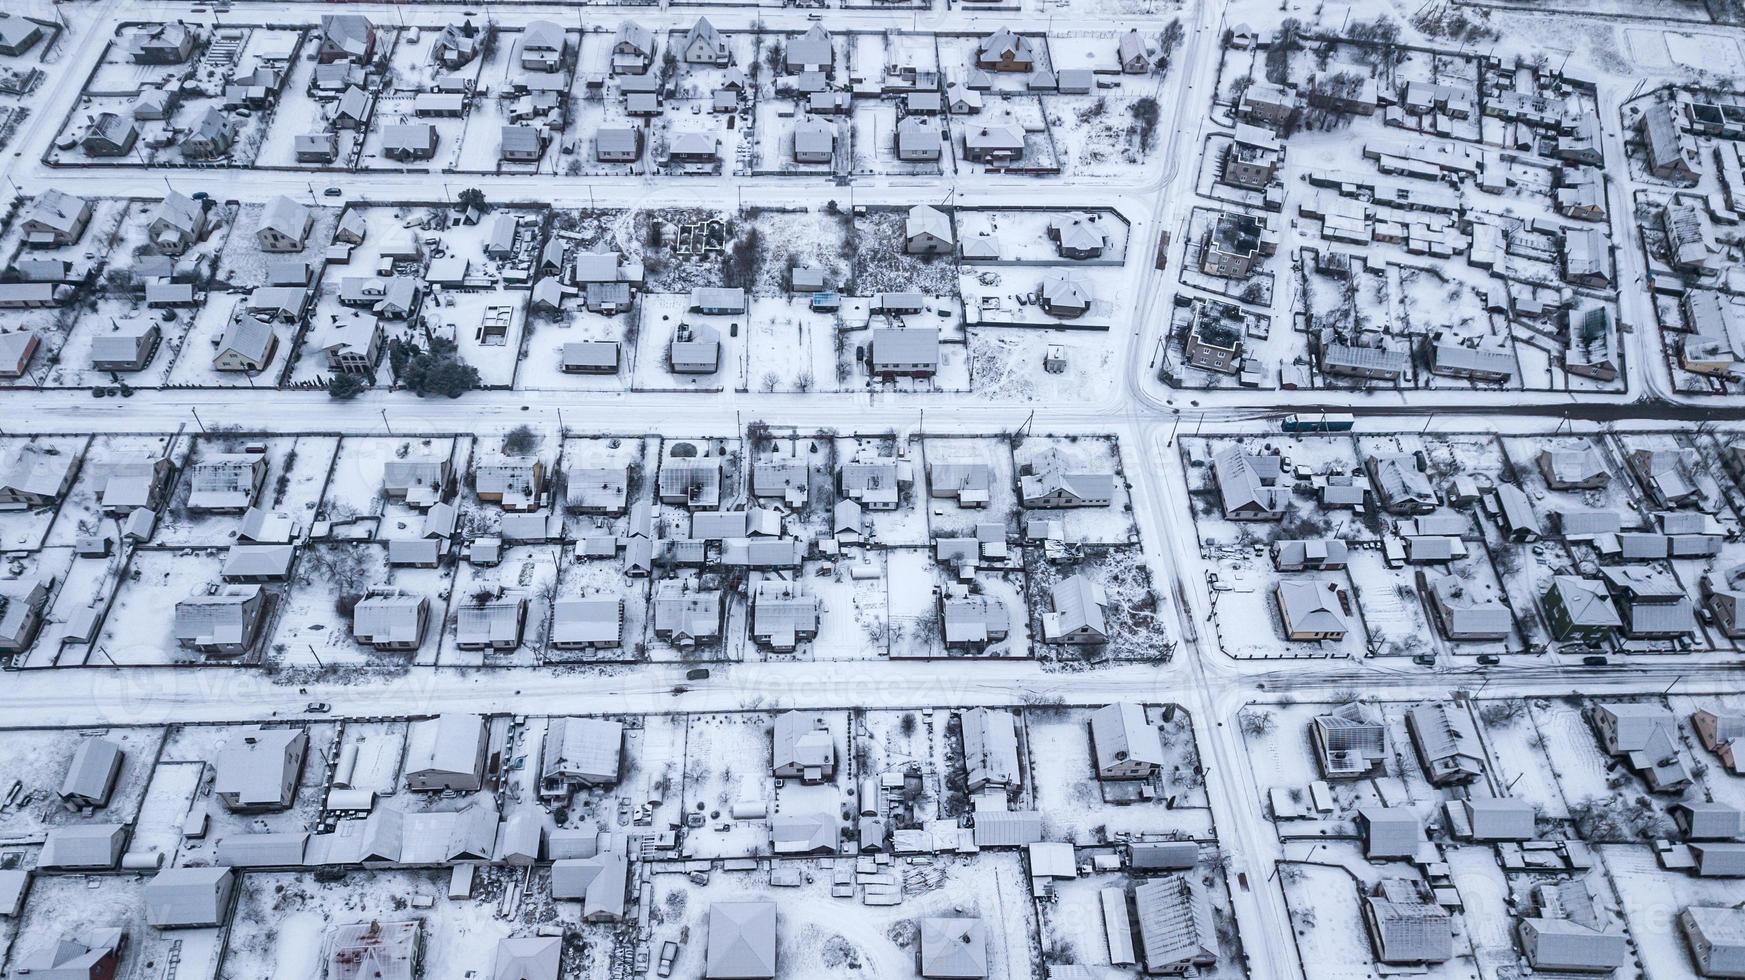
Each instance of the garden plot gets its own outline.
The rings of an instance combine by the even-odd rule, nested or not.
[[[650,917],[654,938],[676,937],[687,930],[691,939],[681,947],[674,975],[693,976],[703,971],[709,907],[716,902],[777,900],[776,959],[782,970],[795,976],[863,975],[873,978],[911,976],[918,958],[919,919],[936,916],[978,917],[987,933],[988,976],[1026,980],[1036,977],[1031,946],[1035,922],[1034,905],[1029,897],[1029,880],[1017,853],[987,853],[970,858],[945,858],[892,868],[899,879],[912,879],[901,904],[890,906],[869,906],[831,896],[831,874],[826,862],[799,862],[802,873],[799,888],[771,892],[766,872],[715,872],[700,886],[681,874],[656,875]]]
[[[624,758],[625,768],[618,784],[609,791],[575,797],[571,806],[571,821],[595,820],[602,829],[625,828],[630,823],[625,812],[617,809],[619,799],[627,799],[635,806],[648,808],[639,825],[662,827],[675,826],[683,821],[681,792],[685,761],[688,720],[681,715],[644,715],[626,719]],[[609,803],[617,814],[606,812]]]
[[[1375,975],[1376,967],[1361,908],[1360,889],[1374,885],[1382,876],[1414,876],[1409,865],[1373,866],[1366,862],[1357,846],[1341,841],[1322,844],[1315,853],[1314,863],[1292,862],[1281,864],[1279,873],[1302,961],[1310,980],[1367,980]],[[1443,980],[1470,976],[1470,952],[1456,916],[1455,958],[1445,963],[1428,965],[1422,975]]]
[[[1352,439],[1341,437],[1288,438],[1274,435],[1228,439],[1203,439],[1184,435],[1179,439],[1203,555],[1231,558],[1230,550],[1249,551],[1256,545],[1282,538],[1329,536],[1337,524],[1340,536],[1369,540],[1380,537],[1380,519],[1371,517],[1360,520],[1339,512],[1330,513],[1319,504],[1319,494],[1313,485],[1330,475],[1350,474],[1357,483],[1369,485]],[[1296,487],[1286,499],[1286,510],[1279,522],[1224,520],[1211,462],[1214,456],[1228,446],[1238,446],[1250,454],[1281,453],[1282,470],[1287,474],[1306,470],[1312,476],[1307,480],[1281,476],[1280,485]]]
[[[164,386],[170,387],[231,388],[274,388],[287,369],[287,355],[299,327],[279,320],[272,323],[276,351],[261,372],[219,371],[213,365],[213,359],[230,324],[231,315],[245,302],[245,297],[232,294],[209,293],[206,302],[195,310],[187,311],[187,330],[178,347],[159,354],[160,359],[173,352]]]
[[[916,255],[905,252],[907,208],[867,209],[856,215],[851,280],[843,286],[843,291],[865,296],[882,292],[919,291],[932,302],[955,301],[958,294],[956,259],[950,255]]]
[[[404,762],[409,722],[403,721],[363,721],[347,720],[342,739],[335,747],[335,760],[351,757],[348,773],[341,764],[334,773],[334,784],[354,789],[371,791],[382,797],[395,796],[400,789],[400,772]]]
[[[579,468],[623,468],[627,470],[626,510],[637,501],[653,499],[654,491],[654,471],[659,451],[659,438],[653,436],[631,437],[570,437],[565,438],[560,449],[566,474]],[[594,532],[595,526],[615,527],[622,519],[610,516],[600,517],[574,513],[565,506],[563,536],[567,539],[577,539]]]
[[[512,124],[510,108],[516,97],[513,93],[513,85],[523,74],[513,55],[520,33],[502,33],[466,71],[475,72],[477,95],[470,102],[458,151],[453,159],[454,169],[464,173],[493,173],[510,168],[523,172],[550,171],[555,151],[552,146],[546,146],[545,159],[535,166],[523,163],[505,164],[501,161],[501,129]],[[566,31],[566,38],[575,41],[574,33]]]
[[[975,326],[1073,330],[1107,330],[1128,308],[1128,300],[1121,298],[1127,281],[1119,268],[1070,265],[1013,267],[1006,265],[980,264],[962,266],[960,289],[967,321]],[[1049,311],[1041,305],[1046,286],[1058,280],[1077,285],[1087,306],[1082,314],[1073,317]]]
[[[468,563],[457,566],[448,617],[443,624],[438,663],[447,666],[531,666],[540,663],[549,630],[552,598],[556,593],[564,547],[558,544],[504,548],[502,564],[493,568],[484,568]],[[455,629],[458,625],[460,611],[469,604],[478,605],[488,598],[513,598],[518,596],[526,601],[525,619],[519,643],[507,649],[463,650],[457,646]]]
[[[157,763],[148,773],[149,788],[141,801],[128,847],[131,852],[162,855],[164,865],[182,864],[188,856],[213,848],[214,842],[206,838],[196,839],[185,837],[184,832],[191,807],[195,804],[208,770],[205,761]]]
[[[688,294],[644,294],[642,301],[641,322],[632,374],[632,388],[641,391],[693,391],[716,392],[746,389],[749,320],[745,317],[713,316],[688,312],[690,301]],[[671,369],[670,349],[681,326],[689,328],[691,337],[702,337],[712,330],[719,342],[717,371],[709,373],[678,373]]]
[[[547,645],[545,656],[546,662],[619,662],[641,660],[647,655],[650,620],[651,585],[649,580],[625,578],[621,561],[613,560],[562,561],[554,601],[573,598],[618,600],[622,602],[622,631],[619,646],[602,649],[560,649],[553,645]]]
[[[1042,561],[1034,548],[1025,553],[1031,631],[1047,657],[1065,662],[1111,660],[1167,661],[1173,654],[1175,645],[1161,611],[1162,601],[1153,584],[1150,568],[1138,548],[1108,548],[1086,553],[1069,562],[1055,563]],[[1053,610],[1052,587],[1073,574],[1082,574],[1102,589],[1108,603],[1104,611],[1108,637],[1105,643],[1085,645],[1052,644],[1046,640],[1042,617]]]
[[[337,436],[293,435],[256,438],[215,434],[195,439],[152,543],[160,547],[217,547],[232,544],[241,522],[241,514],[191,511],[188,506],[193,483],[187,472],[205,456],[241,452],[255,446],[263,447],[268,468],[254,505],[266,511],[286,513],[305,532],[316,514],[339,443]]]
[[[766,713],[733,713],[725,714],[692,714],[686,719],[685,758],[681,796],[684,813],[702,812],[706,819],[705,826],[691,829],[684,834],[683,853],[687,858],[741,856],[768,853],[768,832],[764,819],[734,820],[729,813],[737,801],[755,801],[774,808],[774,788],[770,772],[772,752],[771,722],[774,716]]]
[[[847,171],[851,157],[851,147],[857,138],[853,115],[844,116],[831,113],[812,113],[807,110],[805,97],[758,98],[752,114],[756,133],[752,172],[760,176],[807,176],[817,179]],[[795,154],[795,134],[799,124],[815,122],[825,123],[834,134],[834,152],[829,160],[821,162],[800,162]],[[680,124],[674,131],[693,131],[697,126]]]
[[[296,139],[299,134],[325,131],[339,93],[321,93],[320,99],[310,93],[317,61],[312,58],[299,58],[290,62],[286,69],[286,80],[280,91],[278,102],[272,111],[272,123],[267,127],[252,162],[254,167],[314,170],[342,170],[350,167],[365,136],[362,129],[338,129],[335,162],[330,164],[313,163],[297,160]]]
[[[917,824],[940,818],[944,810],[940,796],[947,790],[941,783],[940,774],[950,772],[953,765],[946,739],[935,723],[945,715],[932,709],[876,711],[856,710],[850,718],[854,734],[850,754],[856,779],[861,784],[889,773],[920,773],[919,791],[913,798],[903,795],[904,808],[912,813]],[[858,805],[865,807],[869,801],[859,800]],[[899,819],[897,826],[906,825]]]
[[[326,776],[322,760],[333,757],[336,728],[330,724],[316,724],[304,728],[310,738],[304,765],[297,779],[292,806],[284,811],[246,814],[231,812],[212,790],[210,781],[204,785],[202,798],[194,801],[192,809],[208,815],[208,839],[214,842],[232,836],[251,833],[310,831],[316,828],[325,800]],[[165,744],[161,761],[202,762],[214,767],[228,739],[243,737],[253,726],[201,726],[175,726]]]
[[[111,43],[104,53],[108,64],[97,69],[44,160],[55,166],[104,167],[146,165],[162,167],[245,167],[253,165],[275,120],[293,132],[307,132],[313,125],[298,126],[302,85],[293,86],[295,79],[288,79],[279,92],[280,104],[270,110],[223,110],[225,87],[236,74],[245,74],[268,53],[296,51],[304,33],[299,28],[225,27],[224,32],[236,49],[227,56],[194,54],[185,64],[166,66],[135,65],[125,56],[125,43]],[[92,157],[79,144],[89,119],[107,111],[131,119],[133,106],[144,87],[175,83],[181,96],[165,119],[140,122],[138,139],[130,153],[120,157]],[[184,154],[180,139],[212,108],[221,111],[235,130],[228,149],[209,159]],[[190,78],[176,82],[176,76],[191,69]],[[292,58],[292,70],[301,63]]]
[[[1518,968],[1518,955],[1515,948],[1515,895],[1511,894],[1510,883],[1499,867],[1494,849],[1486,846],[1444,847],[1452,880],[1462,906],[1458,922],[1465,927],[1467,940],[1479,975],[1486,978],[1512,977]]]
[[[796,267],[809,266],[823,271],[827,289],[845,289],[853,271],[851,263],[856,248],[852,238],[857,221],[847,210],[828,202],[821,210],[750,209],[739,228],[742,242],[748,239],[757,247],[755,268],[750,291],[754,297],[788,297],[791,293],[791,272]]]
[[[784,391],[802,393],[835,388],[838,331],[836,315],[812,311],[805,297],[761,298],[752,301],[747,330],[745,377],[748,386],[760,392]]]
[[[1372,639],[1369,656],[1408,657],[1434,654],[1440,633],[1431,623],[1426,597],[1420,594],[1415,568],[1389,568],[1378,550],[1360,549],[1349,554],[1349,574],[1356,613]],[[1443,572],[1442,568],[1432,568],[1431,573]]]
[[[1285,791],[1294,800],[1306,806],[1308,783],[1323,777],[1308,734],[1314,717],[1339,709],[1340,704],[1273,704],[1245,706],[1238,714],[1244,752],[1256,790],[1264,796],[1276,788]],[[1348,820],[1362,807],[1383,804],[1380,786],[1398,787],[1404,756],[1412,751],[1410,744],[1392,744],[1388,749],[1391,759],[1378,779],[1329,782],[1334,804],[1329,820]],[[1272,814],[1280,837],[1291,837],[1293,824]],[[1311,821],[1303,825],[1311,831],[1323,830],[1321,822]],[[1371,713],[1380,714],[1379,708],[1371,706]],[[1394,728],[1389,726],[1390,739]]]
[[[278,628],[272,637],[273,660],[279,664],[324,667],[332,664],[401,668],[414,661],[428,662],[435,657],[443,633],[438,629],[452,584],[453,568],[388,568],[386,547],[375,544],[310,544],[303,548],[296,565],[296,585],[281,601]],[[395,588],[426,598],[430,605],[424,638],[416,650],[378,650],[355,639],[351,631],[354,606],[374,588]]]
[[[718,68],[712,63],[689,63],[681,60],[673,66],[672,81],[673,97],[682,100],[705,100],[725,84],[733,71],[749,72],[749,67],[758,61],[759,35],[751,31],[733,30],[720,23],[714,23],[721,37],[727,42],[730,64],[729,68]],[[679,52],[690,27],[688,23],[670,28],[661,40],[662,51]],[[656,71],[666,68],[663,63],[656,66]]]
[[[29,576],[53,576],[56,583],[34,643],[25,654],[13,656],[14,666],[35,667],[89,663],[93,655],[86,636],[82,631],[86,623],[94,622],[120,585],[125,562],[119,553],[104,559],[78,558],[71,547],[56,547],[38,552],[29,564]]]
[[[696,111],[686,111],[682,104],[670,101],[666,112],[651,119],[645,137],[644,153],[653,166],[669,159],[669,148],[674,139],[682,134],[700,134],[714,141],[718,172],[724,175],[745,174],[758,151],[756,143],[774,141],[773,134],[754,142],[752,128],[739,126],[739,114],[719,114],[703,111],[707,106],[700,102],[691,104]],[[677,176],[685,175],[683,163],[667,163],[668,173]]]
[[[34,551],[42,547],[66,502],[64,497],[50,506],[16,510],[0,510],[0,551]],[[45,458],[48,462],[57,462],[63,457],[71,459],[77,477],[77,469],[82,467],[88,443],[87,437],[37,435],[0,437],[0,460],[4,460],[9,468],[29,453]]]
[[[1611,757],[1606,755],[1584,713],[1591,702],[1573,695],[1557,700],[1535,700],[1530,702],[1532,723],[1544,746],[1563,797],[1577,822],[1576,826],[1590,842],[1616,838],[1616,834],[1590,820],[1594,815],[1612,811],[1622,814],[1626,810],[1625,801],[1645,796],[1642,781],[1624,765],[1613,771]],[[1633,821],[1625,828],[1640,826],[1645,831],[1661,830],[1670,835],[1670,821],[1662,817],[1640,823]]]
[[[1090,400],[1103,396],[1102,384],[1115,369],[1121,350],[1110,332],[1050,331],[1015,331],[998,328],[971,328],[967,330],[968,388],[990,400],[1055,404]],[[1064,365],[1057,373],[1055,365]]]
[[[459,460],[465,456],[464,437],[437,436],[423,437],[400,437],[346,436],[341,440],[326,491],[317,513],[320,519],[341,522],[355,517],[382,516],[376,537],[383,539],[416,534],[423,516],[402,501],[390,499],[382,489],[387,465],[396,460],[449,459],[459,472]]]
[[[0,254],[14,258],[56,259],[67,263],[75,273],[102,273],[107,266],[107,257],[122,238],[122,228],[131,202],[121,198],[72,198],[91,204],[91,214],[82,233],[72,244],[43,247],[24,246],[24,220],[29,204],[20,197],[17,210],[11,213],[10,224],[0,236]],[[95,304],[91,295],[81,295],[62,305],[46,308],[0,310],[0,333],[31,329],[37,334],[40,346],[25,377],[9,382],[7,386],[22,387],[35,384],[49,374],[48,368],[56,364],[78,317],[88,314]]]
[[[283,597],[275,590],[267,589],[265,622],[256,645],[240,657],[211,657],[180,645],[173,633],[175,605],[184,599],[205,596],[222,587],[223,548],[212,546],[197,551],[144,549],[134,551],[127,574],[116,591],[96,642],[102,664],[118,666],[148,666],[170,664],[193,664],[258,663]]]
[[[925,486],[902,485],[897,506],[894,510],[862,509],[867,541],[888,547],[925,545],[929,543],[925,505]],[[835,441],[834,458],[838,467],[836,500],[844,499],[839,473],[841,465],[850,462],[865,462],[896,457],[900,475],[904,466],[910,467],[914,481],[924,480],[924,473],[912,473],[918,464],[918,456],[906,441],[900,448],[895,435],[838,437]]]
[[[1083,179],[1135,178],[1144,172],[1161,140],[1157,120],[1158,104],[1153,92],[1159,86],[1138,82],[1129,84],[1125,77],[1116,88],[1082,95],[1050,95],[1040,106],[1049,127],[1044,139],[1026,141],[1059,152],[1054,162],[1064,172]],[[1112,39],[1104,40],[1111,56],[1116,48]],[[1027,145],[1026,163],[1039,158],[1030,156]]]
[[[1611,880],[1639,962],[1650,965],[1655,980],[1696,980],[1698,975],[1677,916],[1688,907],[1730,908],[1738,906],[1738,879],[1731,881],[1660,869],[1651,847],[1636,845],[1605,845],[1596,849],[1605,873]],[[1630,961],[1616,975],[1642,976]]]
[[[1190,718],[1180,709],[1169,723],[1162,723],[1163,708],[1146,707],[1151,722],[1162,726],[1160,734],[1169,759],[1157,780],[1102,782],[1097,775],[1090,730],[1091,708],[1031,708],[1024,711],[1031,785],[1026,788],[1032,805],[1043,813],[1047,839],[1064,839],[1079,845],[1105,843],[1125,835],[1154,835],[1181,833],[1203,840],[1211,837],[1211,821],[1201,777],[1194,774],[1198,759]],[[1111,795],[1137,790],[1142,785],[1155,790],[1156,798],[1127,800]]]
[[[926,503],[930,514],[929,527],[932,538],[973,537],[977,526],[990,523],[1002,526],[1010,535],[1020,530],[1017,519],[1018,507],[1012,452],[1008,441],[995,437],[957,437],[936,435],[923,437],[919,452],[926,470],[916,478],[928,480]],[[934,476],[940,467],[958,467],[978,464],[987,467],[989,500],[981,506],[964,506],[943,487],[933,484]]]
[[[103,464],[134,461],[146,461],[172,455],[173,436],[103,434],[91,436],[87,445],[73,449],[82,455],[83,461],[75,475],[73,484],[60,503],[58,516],[44,543],[50,546],[72,547],[81,535],[94,531],[103,518],[98,497],[101,488]],[[0,445],[0,459],[11,459],[22,440],[8,440]],[[56,437],[35,437],[39,444],[58,444]],[[0,527],[4,527],[4,517],[0,515]]]
[[[753,467],[776,456],[800,462],[806,467],[806,500],[800,507],[790,508],[777,497],[758,498],[764,506],[781,504],[787,512],[785,520],[790,536],[828,538],[833,534],[833,505],[835,470],[831,455],[833,447],[829,437],[809,431],[785,427],[773,429],[753,425],[746,427]]]
[[[1525,698],[1478,701],[1477,715],[1482,723],[1485,741],[1489,749],[1489,766],[1494,782],[1507,788],[1508,795],[1525,799],[1540,809],[1546,818],[1560,820],[1568,817],[1568,807],[1546,754],[1546,737],[1534,724]]]
[[[224,928],[159,930],[146,922],[145,887],[148,879],[140,874],[95,876],[74,875],[35,875],[31,881],[24,913],[15,925],[17,938],[11,962],[15,964],[60,941],[64,935],[87,936],[104,929],[120,928],[125,935],[119,969],[135,971],[131,975],[147,975],[156,965],[177,962],[180,976],[215,977],[226,942]]]
[[[47,385],[70,387],[100,386],[118,382],[133,388],[159,388],[168,383],[173,365],[183,347],[185,334],[195,312],[187,308],[158,311],[141,308],[139,295],[130,290],[112,291],[105,288],[103,292],[87,294],[88,311],[73,324],[57,354],[57,363],[42,376]],[[124,331],[143,333],[149,326],[156,326],[162,335],[143,370],[114,372],[93,367],[93,347],[99,337]]]
[[[557,389],[596,392],[620,392],[628,389],[629,379],[635,375],[642,310],[638,307],[617,315],[590,312],[578,304],[554,315],[530,308],[525,327],[524,350],[516,375],[516,387],[522,390]],[[565,345],[584,341],[601,341],[618,343],[620,364],[612,374],[569,373],[562,368]]]
[[[900,124],[905,117],[895,99],[856,99],[851,103],[850,128],[852,133],[847,166],[850,172],[859,175],[918,175],[939,176],[956,172],[957,166],[952,147],[950,126],[945,115],[914,116],[940,135],[941,152],[938,160],[906,160],[899,157],[896,136]]]
[[[39,839],[53,828],[93,821],[130,824],[139,811],[163,736],[161,728],[114,728],[106,729],[59,729],[13,730],[7,732],[7,753],[0,760],[0,786],[20,786],[16,801],[0,813],[0,837],[24,840]],[[59,797],[61,782],[77,750],[87,737],[98,737],[117,746],[123,754],[121,769],[108,804],[88,816],[68,809]]]
[[[969,133],[998,126],[1010,127],[1022,133],[1023,149],[1009,166],[1044,172],[1060,172],[1066,162],[1056,142],[1055,134],[1050,128],[1047,110],[1039,97],[1026,94],[1004,94],[997,88],[1003,81],[996,76],[996,90],[984,95],[984,109],[973,117],[957,116],[951,123],[951,153],[962,162],[958,171],[998,173],[1009,164],[996,162],[977,163],[970,160],[966,143]]]
[[[1125,265],[1130,227],[1119,212],[1109,209],[1093,209],[1085,211],[1065,211],[1041,209],[989,209],[960,207],[953,212],[959,242],[985,236],[997,239],[999,251],[997,262],[1031,265],[1057,265],[1074,268],[1102,265]],[[1048,230],[1052,223],[1083,217],[1108,237],[1101,256],[1082,260],[1070,260],[1061,254],[1059,245],[1049,237]]]
[[[307,205],[313,223],[300,252],[282,253],[261,251],[258,242],[260,222],[265,208],[264,204],[245,203],[237,210],[231,232],[225,239],[215,276],[217,283],[230,288],[247,290],[268,284],[267,267],[271,261],[301,259],[317,269],[323,267],[325,250],[333,240],[333,233],[341,215],[338,208]],[[210,303],[207,306],[224,305],[228,314],[228,304]]]
[[[1024,519],[1038,518],[1057,519],[1063,522],[1066,542],[1093,546],[1138,544],[1139,540],[1119,443],[1112,436],[1026,436],[1014,443],[1013,456],[1019,480],[1028,474],[1040,474],[1057,465],[1065,473],[1112,474],[1112,495],[1109,505],[1058,509],[1025,508]]]
[[[1046,959],[1053,963],[1071,963],[1113,975],[1126,975],[1132,964],[1120,969],[1110,966],[1101,895],[1105,889],[1115,889],[1126,895],[1151,878],[1121,873],[1096,873],[1050,883],[1050,898],[1037,903],[1041,920],[1039,937]],[[1205,865],[1182,874],[1200,880],[1210,899],[1219,948],[1217,963],[1208,967],[1196,967],[1197,975],[1210,980],[1247,977],[1241,940],[1224,876],[1213,866]]]
[[[779,659],[792,656],[817,660],[854,660],[875,659],[889,655],[892,645],[898,641],[898,627],[890,613],[890,577],[888,564],[907,552],[883,551],[867,553],[868,563],[882,571],[876,578],[851,575],[839,564],[829,576],[796,577],[802,591],[818,596],[822,606],[817,639],[803,645],[794,655],[763,651],[767,659]]]
[[[935,35],[939,67],[950,77],[975,65],[979,46],[986,34]],[[991,94],[1027,94],[1032,72],[1014,71],[991,71]],[[1026,33],[1025,38],[1029,41],[1034,55],[1033,72],[1053,71],[1050,62],[1051,38],[1043,33]]]
[[[239,883],[236,911],[224,960],[224,977],[274,977],[283,980],[317,980],[329,974],[323,958],[331,930],[346,924],[414,920],[419,923],[424,963],[441,964],[440,971],[457,976],[488,976],[495,962],[499,941],[512,935],[532,935],[535,921],[547,917],[554,907],[547,888],[529,888],[517,908],[517,918],[506,920],[497,914],[510,888],[519,887],[522,869],[480,867],[470,899],[449,899],[449,871],[377,871],[330,881],[298,873],[250,874]]]

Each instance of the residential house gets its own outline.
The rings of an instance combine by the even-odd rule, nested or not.
[[[1678,792],[1691,783],[1692,777],[1689,766],[1680,747],[1677,719],[1669,710],[1653,704],[1632,702],[1596,703],[1590,710],[1589,716],[1604,751],[1623,760],[1642,776],[1651,792]]]
[[[175,191],[170,191],[153,210],[147,229],[147,234],[155,250],[162,255],[180,256],[204,237],[207,225],[206,214],[201,202]]]
[[[1003,27],[981,39],[977,46],[974,60],[976,67],[987,71],[1008,72],[1029,72],[1034,69],[1036,58],[1034,46],[1029,38]]]
[[[478,601],[470,601],[458,608],[456,630],[456,647],[465,650],[512,650],[520,646],[528,612],[528,599],[524,596],[510,594]]]
[[[1676,640],[1693,638],[1698,632],[1694,603],[1682,586],[1663,568],[1650,565],[1624,565],[1602,569],[1601,576],[1621,615],[1623,635],[1632,639],[1649,640]]]
[[[1275,454],[1252,455],[1237,446],[1229,446],[1216,453],[1212,460],[1213,481],[1219,493],[1224,517],[1230,520],[1279,520],[1288,506],[1289,494],[1287,489],[1277,485],[1282,475],[1280,457]]]
[[[910,254],[948,254],[955,249],[955,237],[950,216],[946,213],[929,205],[917,205],[909,210],[905,222],[905,251]]]
[[[380,650],[416,650],[422,645],[429,616],[429,601],[426,596],[402,591],[389,587],[373,590],[353,608],[352,636],[359,642]]]
[[[1110,637],[1110,628],[1108,620],[1109,604],[1103,587],[1082,574],[1074,574],[1054,584],[1051,589],[1052,611],[1042,615],[1045,642],[1080,645],[1105,643]]]
[[[834,73],[834,49],[832,35],[820,24],[813,24],[804,34],[788,39],[784,53],[784,66],[786,74],[800,74],[808,72],[818,72],[828,76]]]
[[[1150,722],[1143,706],[1130,702],[1119,702],[1106,705],[1091,713],[1090,727],[1096,777],[1105,780],[1147,780],[1162,770],[1167,763],[1158,727]]]
[[[1598,903],[1583,879],[1576,878],[1542,883],[1533,887],[1534,908],[1531,915],[1523,916],[1517,926],[1521,947],[1528,964],[1540,974],[1579,973],[1610,974],[1623,965],[1628,955],[1628,942],[1623,929]]]
[[[1020,787],[1022,778],[1015,719],[1010,711],[997,708],[972,708],[959,713],[968,789],[971,794],[979,794],[989,790],[1009,794]]]
[[[935,327],[874,327],[868,345],[869,373],[888,382],[898,377],[931,378],[938,371],[940,363],[939,329]]]
[[[618,721],[594,718],[561,717],[550,720],[542,746],[541,777],[539,792],[541,799],[567,799],[580,788],[612,786],[618,782],[623,766],[624,726]]]
[[[1363,899],[1363,919],[1378,963],[1393,965],[1419,965],[1445,962],[1453,957],[1453,940],[1450,913],[1433,900],[1427,889],[1416,879],[1390,877],[1382,879]]]
[[[704,17],[699,17],[680,43],[680,60],[686,64],[697,65],[713,65],[719,68],[727,68],[732,62],[731,50],[725,37]]]
[[[174,866],[163,869],[145,883],[143,893],[146,922],[159,929],[208,928],[223,925],[230,915],[237,878],[232,868],[212,866]]]
[[[1427,779],[1435,786],[1466,784],[1480,777],[1486,772],[1484,750],[1472,714],[1465,706],[1443,701],[1432,701],[1417,704],[1406,712],[1407,729]]]
[[[0,511],[28,509],[51,506],[66,495],[78,470],[79,457],[72,453],[26,444],[0,477]]]
[[[771,980],[777,973],[777,904],[772,901],[714,901],[709,905],[703,976],[709,980]]]
[[[685,583],[669,579],[661,582],[654,596],[652,615],[654,633],[656,637],[682,650],[688,650],[720,639],[722,624],[722,593],[712,590],[693,590]]]
[[[124,156],[132,152],[139,135],[139,129],[135,119],[142,118],[138,113],[131,116],[105,110],[92,117],[80,137],[80,146],[88,156],[108,158]],[[157,111],[148,106],[145,111],[145,116],[157,115]]]
[[[1327,713],[1315,716],[1310,723],[1310,739],[1323,777],[1330,780],[1360,779],[1384,773],[1388,757],[1386,727],[1364,704],[1354,701],[1340,706]]]
[[[1198,880],[1179,874],[1173,874],[1160,878],[1147,878],[1133,888],[1141,955],[1146,973],[1178,975],[1217,964],[1219,943],[1210,899]]]
[[[568,51],[567,37],[563,28],[548,20],[535,20],[528,23],[523,30],[518,46],[518,61],[523,71],[556,72],[562,67]]]
[[[212,791],[228,810],[239,813],[254,813],[286,810],[293,806],[309,743],[308,733],[300,728],[272,728],[249,726],[230,732],[219,751]]]
[[[236,125],[230,116],[214,106],[208,106],[195,120],[188,131],[180,138],[179,149],[185,158],[197,160],[210,160],[219,158],[228,153],[236,138]]]
[[[620,24],[614,36],[611,52],[611,66],[614,74],[644,75],[653,61],[655,48],[653,34],[649,29],[632,20],[625,19]]]
[[[1311,577],[1281,580],[1274,591],[1285,637],[1293,641],[1343,640],[1349,629],[1348,623],[1351,612],[1349,595],[1338,582],[1330,578]]]
[[[330,64],[341,61],[363,64],[374,59],[377,37],[374,27],[367,17],[357,14],[322,15],[320,23],[320,44],[316,55],[319,64]]]
[[[262,251],[279,253],[301,251],[313,226],[313,215],[309,208],[283,195],[278,195],[269,200],[261,216],[256,232],[257,245]]]
[[[1735,906],[1716,907],[1704,906],[1689,906],[1679,913],[1678,922],[1699,975],[1704,977],[1725,978],[1745,977],[1745,910]]]
[[[32,247],[64,247],[76,244],[80,239],[93,214],[93,206],[90,200],[71,196],[52,188],[39,193],[24,210],[20,226],[25,244]]]
[[[752,620],[750,634],[754,641],[779,652],[792,651],[800,644],[814,639],[818,631],[822,607],[818,596],[803,592],[795,583],[771,579],[758,583],[752,597]]]
[[[835,741],[825,716],[813,712],[787,711],[776,716],[773,725],[772,775],[777,778],[798,779],[807,784],[820,783],[834,779],[837,765]]]
[[[436,717],[413,722],[408,733],[404,768],[408,789],[423,792],[447,791],[476,792],[483,787],[486,757],[490,746],[490,730],[486,719],[483,715],[460,713],[445,713]]]

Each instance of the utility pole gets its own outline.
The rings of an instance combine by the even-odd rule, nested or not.
[[[384,422],[384,427],[389,434],[392,435],[392,430],[384,407],[380,412]]]
[[[200,427],[202,434],[206,434],[207,430],[198,414],[197,408],[193,406],[190,406],[190,410],[197,423]]]
[[[312,656],[320,668],[325,669],[325,664],[321,661],[312,644],[306,644]]]

